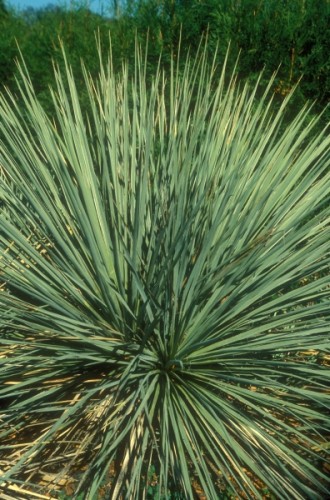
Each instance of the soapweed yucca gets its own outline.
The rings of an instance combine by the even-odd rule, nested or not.
[[[183,72],[174,58],[167,73],[160,68],[151,79],[137,48],[135,69],[130,74],[125,64],[120,74],[114,74],[111,59],[100,63],[100,75],[95,82],[83,67],[89,105],[83,112],[74,77],[65,57],[65,70],[54,69],[53,116],[46,115],[36,96],[25,65],[21,63],[18,98],[9,92],[1,94],[1,192],[0,323],[1,340],[0,395],[2,399],[0,464],[2,490],[29,497],[51,492],[58,482],[71,475],[77,478],[75,493],[92,500],[102,484],[107,498],[145,498],[148,493],[148,471],[152,470],[159,498],[166,498],[171,490],[181,498],[193,498],[197,487],[210,499],[218,498],[227,483],[240,497],[261,498],[263,486],[279,499],[322,497],[327,490],[324,462],[326,458],[328,354],[330,325],[329,248],[329,138],[326,130],[312,134],[318,119],[308,120],[309,107],[300,110],[284,131],[282,123],[291,93],[276,112],[272,104],[271,83],[260,97],[259,87],[240,86],[226,75],[225,64],[221,73],[202,55],[186,61]]]

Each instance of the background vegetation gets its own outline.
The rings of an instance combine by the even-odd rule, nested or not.
[[[231,40],[231,55],[229,66],[234,64],[238,52],[242,53],[237,70],[241,79],[256,79],[265,66],[263,81],[268,83],[270,75],[280,67],[273,87],[280,101],[303,75],[302,80],[291,107],[299,106],[308,99],[317,101],[316,110],[321,110],[329,100],[330,76],[330,5],[328,0],[144,0],[109,1],[104,3],[104,16],[91,12],[86,6],[86,2],[74,2],[72,10],[52,5],[40,10],[28,9],[20,13],[7,7],[5,1],[0,0],[0,82],[12,88],[18,71],[12,61],[18,56],[17,42],[29,65],[30,74],[38,95],[46,106],[50,104],[46,88],[53,82],[52,61],[61,61],[59,43],[60,37],[63,41],[76,76],[80,71],[80,61],[82,57],[92,73],[97,72],[98,64],[95,42],[95,30],[99,32],[101,41],[107,41],[110,28],[115,65],[125,58],[132,61],[136,35],[143,46],[149,36],[149,70],[155,69],[161,52],[165,61],[169,61],[171,52],[177,50],[181,38],[181,52],[196,52],[201,36],[208,34],[209,41],[208,48],[210,57],[214,56],[215,48],[219,44],[218,58],[220,63]]]

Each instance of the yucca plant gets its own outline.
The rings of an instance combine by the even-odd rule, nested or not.
[[[193,498],[199,490],[209,499],[220,498],[228,484],[238,497],[261,498],[265,487],[278,499],[322,498],[327,490],[326,459],[329,396],[327,392],[330,319],[329,253],[329,137],[326,130],[312,134],[318,119],[308,119],[309,107],[300,110],[284,131],[282,123],[291,93],[275,113],[271,95],[272,81],[260,97],[259,87],[242,86],[212,64],[203,55],[187,60],[182,71],[174,58],[168,74],[159,67],[152,79],[146,72],[146,64],[137,48],[135,70],[113,74],[112,60],[100,61],[100,76],[95,82],[83,66],[89,104],[83,112],[74,77],[64,55],[66,71],[54,70],[53,117],[47,116],[37,98],[23,62],[20,66],[19,97],[4,91],[0,98],[1,138],[0,305],[1,309],[0,395],[2,399],[0,443],[1,489],[17,498],[41,498],[69,478],[76,478],[73,497],[92,499],[102,490],[107,499],[150,497],[150,470],[158,498]]]

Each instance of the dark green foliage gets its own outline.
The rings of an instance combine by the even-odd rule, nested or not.
[[[129,0],[120,3],[110,2],[107,11],[112,17],[101,16],[88,10],[85,4],[75,4],[76,8],[71,11],[61,7],[50,7],[39,10],[32,9],[19,13],[5,9],[4,3],[0,4],[0,82],[12,88],[17,71],[13,62],[18,55],[15,39],[29,64],[31,78],[38,94],[49,113],[52,109],[46,89],[52,82],[52,60],[61,64],[59,37],[63,42],[75,72],[78,86],[83,90],[80,62],[82,57],[88,64],[91,72],[96,77],[98,61],[95,45],[95,35],[97,31],[104,47],[108,45],[109,29],[111,34],[114,67],[118,68],[123,59],[133,60],[136,36],[143,47],[148,42],[149,51],[148,70],[152,72],[157,66],[160,54],[165,65],[169,63],[172,52],[176,52],[180,43],[181,53],[196,53],[201,36],[207,36],[209,58],[213,57],[217,46],[220,66],[229,42],[231,42],[231,57],[226,66],[232,69],[239,51],[242,53],[237,70],[240,79],[257,79],[261,70],[265,68],[262,81],[266,85],[273,72],[279,70],[273,86],[279,105],[292,87],[303,77],[291,105],[293,112],[307,99],[317,100],[316,111],[320,111],[329,101],[330,78],[329,47],[330,8],[328,0],[246,0],[242,2],[235,0]],[[328,111],[323,120],[324,124],[330,115]]]
[[[4,0],[0,0],[0,15],[3,16],[7,15],[8,13],[7,8],[6,8]]]
[[[17,50],[15,46],[15,37],[25,29],[25,24],[23,20],[17,16],[14,15],[6,10],[3,1],[0,5],[0,84],[5,85],[12,84],[12,81],[14,69],[14,58],[17,53]]]
[[[138,31],[144,32],[149,28],[153,41],[158,43],[165,50],[176,48],[181,31],[182,45],[186,48],[190,47],[192,51],[196,50],[202,34],[208,33],[210,53],[214,50],[215,45],[220,44],[220,54],[223,54],[230,40],[235,51],[241,50],[243,55],[240,64],[240,71],[244,77],[261,71],[265,65],[269,74],[282,65],[278,76],[281,86],[280,91],[284,92],[305,73],[305,77],[302,88],[307,97],[319,100],[324,104],[329,97],[329,65],[328,61],[330,33],[329,34],[330,17],[329,2],[325,0],[316,1],[310,0],[246,0],[242,2],[235,0],[200,0],[178,1],[141,0],[136,2],[133,15]]]
[[[104,38],[108,35],[109,25],[102,17],[83,8],[70,11],[59,7],[49,7],[41,10],[30,9],[20,14],[11,14],[3,20],[4,38],[0,52],[1,83],[13,87],[14,81],[18,74],[12,59],[18,56],[18,45],[20,50],[25,56],[29,63],[31,79],[38,95],[45,106],[51,106],[48,96],[48,87],[53,81],[53,61],[61,63],[60,39],[67,48],[70,62],[77,73],[80,68],[81,57],[89,61],[92,73],[98,64],[98,59],[95,41],[95,34],[98,29]]]

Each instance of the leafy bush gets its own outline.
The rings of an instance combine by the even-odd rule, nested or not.
[[[0,395],[2,399],[0,464],[3,491],[49,492],[67,476],[79,478],[74,495],[92,499],[102,485],[109,498],[142,498],[153,490],[161,498],[192,498],[197,488],[214,499],[228,486],[238,494],[261,497],[264,487],[282,499],[322,496],[327,489],[324,463],[328,377],[324,356],[329,350],[329,137],[326,130],[316,136],[312,132],[317,119],[306,121],[308,107],[302,109],[283,134],[280,130],[290,93],[279,110],[273,113],[269,86],[259,102],[255,98],[258,88],[238,87],[233,77],[227,86],[225,65],[218,81],[212,77],[219,72],[202,56],[186,61],[184,73],[177,71],[174,59],[168,75],[159,68],[149,86],[141,53],[137,48],[135,72],[113,73],[111,57],[100,65],[99,79],[95,82],[83,67],[90,111],[83,116],[73,74],[67,63],[64,72],[55,69],[54,88],[51,92],[55,113],[50,119],[36,97],[25,66],[21,65],[20,99],[25,103],[24,114],[11,93],[1,95],[1,187],[0,326],[1,338]],[[311,348],[318,360],[309,358]]]
[[[239,61],[239,70],[242,78],[257,77],[262,69],[266,66],[265,80],[279,67],[276,83],[279,94],[286,94],[303,75],[299,91],[304,99],[316,99],[322,107],[329,101],[330,77],[329,65],[330,7],[328,0],[272,0],[246,0],[242,1],[232,0],[140,0],[132,3],[133,7],[127,10],[140,35],[149,32],[153,48],[160,47],[165,53],[177,46],[179,38],[184,48],[194,51],[197,47],[201,36],[207,32],[209,37],[208,50],[213,55],[214,47],[220,44],[220,52],[222,56],[230,40],[233,50],[242,51],[244,55]]]

